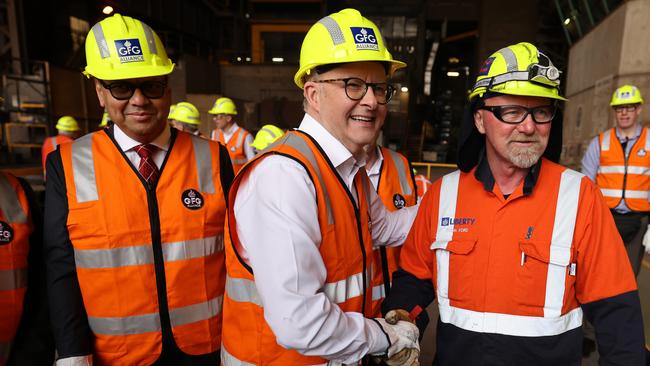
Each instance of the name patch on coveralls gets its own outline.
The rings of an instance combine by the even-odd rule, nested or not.
[[[378,51],[378,46],[377,39],[374,32],[373,28],[355,27],[350,27],[356,46],[356,50],[373,50]]]
[[[121,63],[138,62],[144,61],[144,57],[141,50],[139,39],[126,39],[124,40],[114,40],[119,58]]]

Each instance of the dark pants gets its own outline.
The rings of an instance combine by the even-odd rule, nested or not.
[[[633,270],[636,276],[640,270],[644,252],[642,244],[642,240],[647,228],[648,222],[648,218],[647,213],[642,213],[634,212],[623,214],[612,212],[613,217],[618,230],[623,241]]]

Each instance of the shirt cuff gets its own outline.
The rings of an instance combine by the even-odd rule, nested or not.
[[[56,361],[56,366],[93,366],[92,355],[86,355],[84,356],[79,356],[63,358]]]

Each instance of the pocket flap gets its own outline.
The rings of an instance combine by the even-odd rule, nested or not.
[[[477,240],[453,240],[451,241],[437,241],[431,244],[430,248],[431,250],[442,249],[448,250],[450,252],[455,254],[459,254],[463,255],[468,254],[473,250],[476,244]]]
[[[571,253],[570,246],[559,245],[551,246],[549,242],[539,241],[521,241],[519,244],[520,249],[527,256],[529,256],[545,263],[549,263],[562,266],[567,266],[570,262]]]

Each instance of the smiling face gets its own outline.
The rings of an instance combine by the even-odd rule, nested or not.
[[[99,81],[95,79],[95,86],[97,95],[101,106],[104,107],[113,122],[128,136],[137,141],[143,143],[148,143],[152,141],[161,134],[166,126],[171,102],[171,92],[169,87],[166,87],[165,93],[161,98],[153,99],[144,96],[139,88],[135,90],[130,99],[126,100],[119,100],[114,98],[109,90],[103,87]],[[160,77],[154,77],[133,79],[125,80],[136,84],[141,83],[148,80],[165,82],[166,77],[162,76]],[[110,84],[113,81],[107,81],[106,84]]]
[[[385,120],[387,113],[387,105],[378,104],[372,88],[368,89],[362,99],[356,101],[350,99],[346,94],[344,81],[338,81],[317,83],[313,80],[321,80],[347,78],[357,78],[369,83],[385,83],[387,78],[384,66],[378,62],[356,62],[344,64],[322,74],[317,75],[311,80],[306,82],[304,88],[304,95],[307,101],[307,112],[319,122],[355,156],[364,153],[363,147],[374,141]]]
[[[530,168],[540,159],[544,152],[548,143],[552,123],[536,124],[533,120],[531,115],[527,116],[524,121],[518,124],[509,124],[499,121],[492,112],[485,110],[476,110],[474,114],[475,125],[480,133],[486,135],[486,151],[489,161],[508,167],[513,166],[520,168]],[[494,97],[485,100],[485,106],[517,105],[529,108],[552,104],[548,98],[521,96],[502,95]]]

